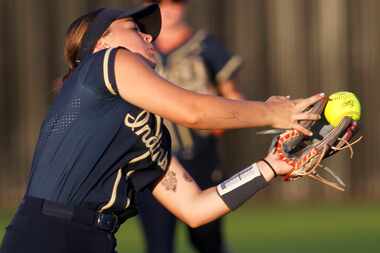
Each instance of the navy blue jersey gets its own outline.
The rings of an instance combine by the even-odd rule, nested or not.
[[[33,160],[27,195],[62,203],[71,206],[85,205],[103,211],[119,212],[133,204],[133,192],[142,190],[159,179],[167,169],[170,161],[170,136],[163,123],[161,118],[123,100],[118,94],[115,78],[114,67],[116,51],[125,49],[107,49],[94,54],[84,59],[76,69],[64,83],[63,87],[50,109],[41,129]]]

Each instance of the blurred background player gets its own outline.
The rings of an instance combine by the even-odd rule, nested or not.
[[[233,78],[242,63],[240,57],[233,55],[227,51],[222,44],[209,34],[202,30],[195,31],[185,20],[186,11],[188,0],[146,0],[143,2],[150,3],[154,2],[160,4],[162,16],[162,30],[156,41],[156,47],[159,53],[159,63],[156,70],[167,79],[189,90],[206,94],[217,94],[232,99],[242,99],[241,94],[236,90]],[[184,167],[199,184],[201,188],[205,189],[219,182],[222,178],[222,174],[218,168],[219,162],[217,146],[217,136],[222,133],[215,130],[214,132],[189,129],[166,121],[172,138],[173,153]],[[149,191],[145,191],[138,196],[140,218],[147,244],[147,253],[173,253],[176,218],[157,202]],[[221,219],[198,228],[188,228],[189,236],[192,246],[199,252],[227,252],[223,236]]]

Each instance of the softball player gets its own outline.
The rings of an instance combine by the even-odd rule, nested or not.
[[[228,52],[222,44],[212,36],[203,30],[194,31],[185,21],[187,0],[145,0],[146,3],[159,3],[162,15],[162,30],[155,43],[159,53],[159,59],[156,69],[160,75],[185,89],[204,94],[219,94],[227,98],[236,99],[241,99],[240,93],[236,90],[233,77],[241,65],[241,58]],[[216,134],[210,131],[191,129],[166,121],[165,124],[168,128],[172,139],[172,153],[179,161],[199,185],[201,189],[206,189],[219,182],[222,178],[221,172],[218,168],[219,159]],[[147,244],[146,248],[148,253],[174,253],[174,241],[176,218],[155,200],[150,191],[147,190],[137,195],[139,215]],[[192,246],[199,252],[208,252],[219,253],[226,252],[226,244],[223,239],[222,220],[218,219],[213,222],[197,228],[188,227],[189,236]]]
[[[135,193],[149,188],[158,201],[180,219],[193,227],[203,225],[237,208],[261,189],[277,174],[281,175],[290,171],[290,167],[270,154],[266,157],[266,162],[261,161],[256,163],[215,187],[202,191],[175,159],[171,159],[169,134],[162,122],[162,117],[176,123],[195,128],[235,128],[271,125],[275,127],[299,129],[307,132],[296,120],[315,120],[320,116],[303,112],[305,108],[319,100],[321,95],[299,100],[290,100],[276,96],[266,102],[236,101],[194,93],[180,88],[160,77],[154,72],[155,52],[152,45],[160,30],[161,17],[158,5],[153,4],[136,9],[125,10],[101,9],[82,16],[72,23],[66,36],[65,54],[70,70],[42,125],[33,160],[26,194],[5,233],[0,253],[47,253],[76,252],[99,253],[115,252],[115,232],[124,221],[135,214]]]

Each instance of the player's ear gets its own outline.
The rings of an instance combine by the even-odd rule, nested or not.
[[[95,53],[104,49],[106,49],[110,47],[108,43],[101,38],[102,39],[99,39],[95,46],[94,50],[93,52]]]
[[[106,49],[111,47],[109,42],[108,41],[108,35],[104,35],[106,36],[102,36],[97,42],[94,48],[94,51],[93,52],[95,53],[104,49]]]

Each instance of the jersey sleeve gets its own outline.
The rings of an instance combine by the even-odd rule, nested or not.
[[[131,176],[131,181],[136,192],[139,192],[155,184],[159,178],[160,179],[163,176],[165,172],[157,168],[157,170],[152,167],[137,171],[132,175]]]
[[[154,162],[148,161],[151,159],[146,159],[146,160],[139,164],[140,165],[132,166],[132,170],[130,170],[130,175],[129,177],[133,186],[134,190],[137,192],[141,191],[153,185],[166,173],[167,169],[163,169]],[[169,164],[170,158],[170,157],[168,157],[168,162]],[[165,168],[168,168],[168,164],[167,167]]]
[[[216,83],[220,83],[227,80],[233,79],[235,74],[237,73],[242,64],[242,60],[240,56],[235,55],[230,52],[214,37],[210,35],[207,35],[203,42],[203,51],[202,53],[213,79]]]
[[[97,93],[97,94],[105,96],[118,96],[118,89],[116,84],[115,69],[115,60],[116,54],[118,50],[127,50],[120,47],[118,48],[110,48],[96,53],[89,59],[87,72],[84,84],[89,88]]]

